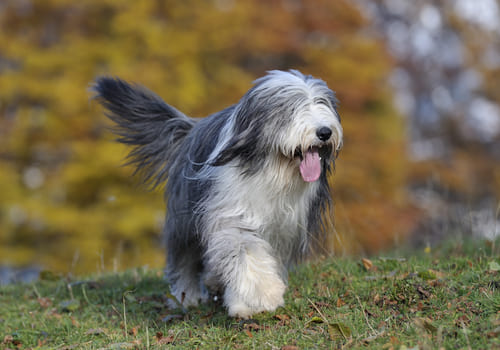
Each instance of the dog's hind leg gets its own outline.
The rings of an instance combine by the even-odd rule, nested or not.
[[[168,251],[166,272],[166,276],[170,284],[171,294],[173,294],[182,305],[186,307],[191,306],[195,306],[202,302],[208,301],[208,293],[201,280],[202,267],[201,254],[197,246],[169,246]],[[176,303],[174,301],[170,302],[170,307],[177,307]]]
[[[230,316],[247,318],[256,313],[263,311],[273,311],[284,304],[283,296],[287,286],[280,276],[280,265],[271,253],[272,249],[268,242],[259,238],[253,232],[243,232],[234,228],[235,233],[228,230],[214,234],[208,242],[206,263],[211,275],[218,275],[224,287],[224,302]]]

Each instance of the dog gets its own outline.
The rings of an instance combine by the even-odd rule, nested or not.
[[[289,268],[312,253],[325,240],[324,213],[332,211],[328,178],[343,142],[343,131],[337,111],[338,101],[333,91],[321,80],[295,70],[285,71],[274,70],[259,78],[238,103],[202,119],[188,117],[145,88],[113,77],[99,77],[93,86],[95,97],[102,104],[113,123],[112,131],[118,136],[117,141],[130,146],[129,161],[152,187],[166,185],[167,214],[164,230],[167,248],[166,276],[170,284],[171,292],[184,307],[197,305],[215,295],[221,295],[229,316],[246,318],[263,311],[272,311],[283,305]]]

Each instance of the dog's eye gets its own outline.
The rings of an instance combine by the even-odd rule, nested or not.
[[[330,107],[330,104],[327,99],[326,99],[322,97],[318,97],[314,99],[314,103],[317,104],[322,104],[328,107]]]

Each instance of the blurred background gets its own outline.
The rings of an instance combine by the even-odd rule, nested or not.
[[[41,269],[74,274],[141,266],[163,267],[165,259],[161,231],[165,215],[162,191],[148,192],[131,176],[133,168],[121,166],[128,149],[112,141],[102,109],[91,99],[91,82],[100,75],[117,76],[146,86],[189,116],[205,116],[236,102],[251,87],[252,81],[272,69],[297,69],[325,80],[341,101],[339,110],[345,133],[344,147],[331,180],[335,202],[335,228],[330,235],[329,247],[339,254],[369,254],[405,245],[420,249],[432,247],[448,237],[494,238],[499,235],[500,161],[500,3],[495,0],[418,1],[378,0],[238,0],[176,1],[94,0],[2,0],[0,10],[0,282],[37,274]]]

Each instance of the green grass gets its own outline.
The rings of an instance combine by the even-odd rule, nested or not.
[[[195,348],[244,349],[312,349],[316,348],[411,349],[444,348],[483,349],[500,348],[500,259],[486,244],[450,244],[446,249],[414,255],[406,254],[406,259],[374,257],[364,261],[358,258],[328,258],[300,266],[290,274],[289,288],[286,294],[286,305],[275,312],[258,314],[251,320],[244,321],[227,317],[222,306],[215,303],[188,310],[169,310],[165,305],[168,286],[161,277],[161,271],[140,268],[118,274],[102,274],[88,278],[62,278],[44,273],[44,279],[34,284],[0,286],[0,348],[71,349],[155,349],[169,347],[191,349]]]

